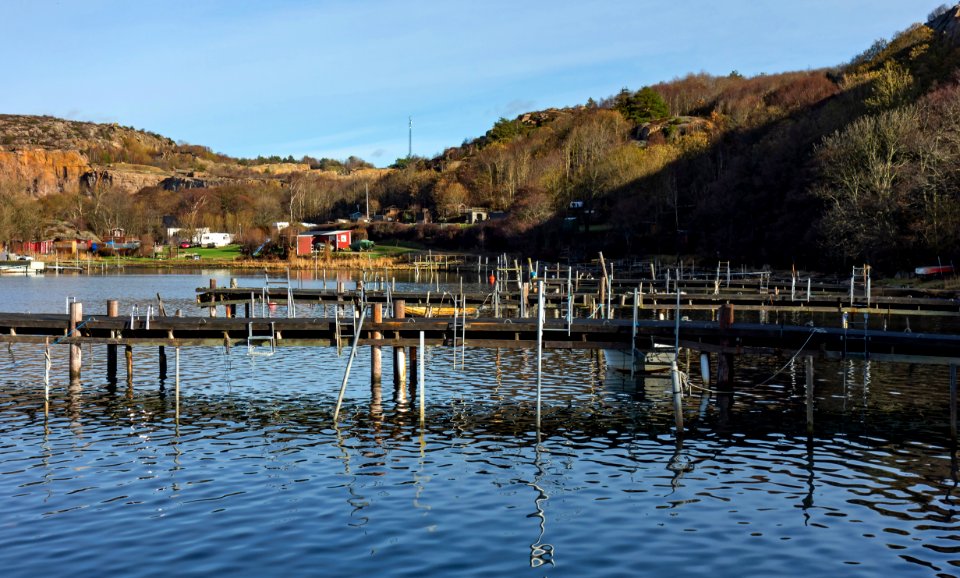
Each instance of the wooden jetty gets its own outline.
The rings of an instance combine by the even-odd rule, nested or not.
[[[72,334],[69,314],[0,313],[0,342],[120,345],[127,346],[209,346],[246,347],[251,339],[258,342],[269,340],[274,347],[334,347],[354,337],[355,323],[334,318],[284,318],[132,317],[85,316]],[[739,323],[722,330],[718,322],[682,321],[679,325],[679,347],[716,353],[780,355],[810,355],[826,358],[859,357],[902,362],[934,364],[960,364],[960,335],[890,332],[873,330]],[[424,333],[425,345],[494,348],[537,348],[538,321],[483,318],[457,321],[452,318],[410,318],[366,322],[359,330],[358,346],[418,346],[420,333]],[[543,347],[550,349],[630,349],[634,327],[630,321],[578,319],[569,324],[564,320],[544,320]],[[675,321],[639,320],[635,326],[635,347],[639,350],[651,350],[653,343],[672,344],[677,336]]]
[[[676,314],[690,307],[674,296],[674,320],[639,320],[639,292],[633,302],[633,319],[546,318],[548,291],[541,281],[532,307],[536,318],[463,317],[407,318],[401,293],[379,296],[374,293],[316,292],[314,299],[336,303],[333,317],[239,317],[230,308],[250,301],[221,298],[234,294],[213,288],[199,291],[212,299],[200,303],[211,308],[211,317],[155,316],[151,313],[120,317],[116,301],[107,302],[107,315],[83,315],[81,303],[72,303],[69,314],[0,313],[0,342],[70,346],[70,381],[79,382],[81,345],[107,345],[108,379],[115,382],[118,346],[125,347],[128,383],[132,383],[134,347],[159,347],[161,380],[167,375],[166,349],[187,346],[223,346],[227,348],[245,348],[249,354],[262,354],[285,346],[342,348],[352,344],[335,416],[337,416],[352,363],[359,349],[368,346],[371,357],[371,382],[381,382],[381,348],[394,348],[394,384],[406,384],[408,351],[411,383],[424,384],[424,347],[537,348],[539,369],[542,349],[598,349],[627,351],[631,357],[664,345],[700,352],[704,383],[714,383],[719,390],[732,391],[734,359],[741,355],[775,355],[792,359],[803,357],[807,373],[808,428],[812,428],[813,358],[838,359],[851,357],[896,362],[950,366],[951,431],[956,438],[956,374],[960,361],[960,335],[882,331],[853,327],[821,327],[760,323],[734,323],[735,304],[721,304],[714,321],[689,321]],[[674,360],[671,370],[678,432],[683,430],[680,373]],[[221,317],[213,315],[213,307],[223,304],[230,313]],[[710,371],[711,355],[715,356],[716,372]],[[237,295],[249,296],[249,289],[237,289]],[[246,313],[256,313],[256,300]]]
[[[923,297],[908,293],[900,295],[874,295],[869,300],[857,298],[851,300],[847,292],[793,293],[713,292],[689,290],[680,285],[681,306],[685,312],[700,311],[715,315],[723,304],[734,304],[738,310],[770,313],[832,313],[853,315],[947,317],[960,319],[960,299],[953,297]],[[678,292],[657,291],[643,285],[610,294],[585,290],[567,290],[566,284],[545,282],[545,306],[555,316],[565,316],[568,307],[588,317],[629,318],[635,305],[641,311],[667,311],[675,308]],[[538,296],[525,282],[518,290],[493,288],[488,292],[468,292],[461,294],[415,290],[367,289],[363,298],[370,303],[387,303],[395,299],[423,308],[453,306],[454,299],[480,309],[477,315],[515,317],[534,310]],[[202,307],[228,307],[227,314],[233,315],[237,306],[260,308],[266,303],[285,305],[291,300],[304,305],[348,305],[358,298],[357,291],[332,288],[324,289],[306,289],[267,287],[243,288],[213,288],[197,288],[197,303]]]

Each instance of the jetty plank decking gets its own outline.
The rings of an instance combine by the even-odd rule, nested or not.
[[[82,343],[137,346],[245,346],[250,336],[275,336],[275,346],[337,346],[339,326],[353,322],[328,318],[266,318],[184,317],[111,317],[104,315],[85,316],[78,327],[76,336],[69,336],[70,318],[65,314],[0,313],[0,342],[43,343],[47,341],[68,344]],[[680,347],[709,352],[740,354],[810,355],[834,358],[852,356],[916,363],[960,364],[960,335],[744,323],[722,328],[719,322],[683,321],[679,325]],[[361,346],[418,346],[422,331],[426,345],[501,348],[536,348],[538,325],[535,319],[468,319],[455,322],[453,318],[405,318],[363,323],[357,344]],[[629,320],[574,319],[571,324],[561,318],[544,321],[544,347],[555,349],[630,349],[633,327]],[[676,321],[641,321],[636,322],[636,349],[651,350],[654,343],[674,344]]]

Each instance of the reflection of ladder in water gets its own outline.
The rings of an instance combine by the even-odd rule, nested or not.
[[[853,321],[848,313],[843,313],[843,329],[853,329],[861,331],[856,335],[845,333],[844,345],[845,355],[862,355],[865,359],[869,358],[869,339],[866,334],[869,323],[869,313],[865,310],[860,321]],[[868,264],[861,267],[853,266],[850,282],[850,307],[870,307],[871,299],[871,268]],[[862,341],[862,349],[858,343]]]
[[[274,354],[276,350],[276,333],[274,321],[269,323],[270,331],[269,335],[254,335],[254,322],[247,322],[248,332],[247,343],[249,355],[255,355],[270,356]]]

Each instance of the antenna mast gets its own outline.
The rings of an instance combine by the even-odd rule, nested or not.
[[[412,126],[413,128],[412,119],[412,115],[408,119],[409,124],[408,145],[408,159],[412,158]]]

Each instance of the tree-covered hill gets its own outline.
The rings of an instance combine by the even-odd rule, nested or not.
[[[914,24],[888,40],[880,40],[847,63],[828,69],[755,76],[691,74],[567,108],[528,112],[513,119],[499,119],[486,134],[431,158],[400,159],[390,170],[374,170],[365,161],[280,157],[237,159],[133,129],[39,117],[0,116],[0,155],[22,155],[31,147],[73,150],[69,170],[55,171],[44,194],[38,194],[37,182],[0,169],[0,200],[11,208],[0,221],[0,241],[44,234],[45,223],[65,221],[94,229],[117,223],[134,235],[159,235],[162,215],[175,215],[193,225],[266,236],[269,222],[343,218],[369,201],[372,214],[394,208],[398,217],[412,220],[428,210],[435,222],[460,220],[465,206],[506,212],[507,218],[468,228],[370,226],[370,236],[408,235],[422,242],[463,249],[518,250],[547,257],[590,256],[599,248],[612,255],[674,254],[761,264],[841,269],[865,261],[890,272],[921,262],[960,257],[960,9],[941,7],[923,24]]]

